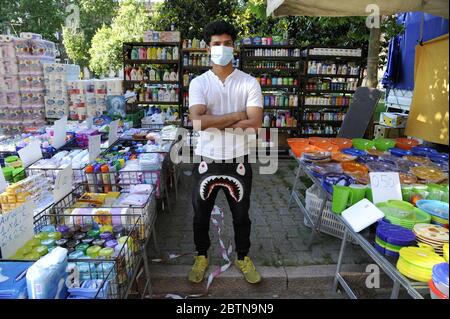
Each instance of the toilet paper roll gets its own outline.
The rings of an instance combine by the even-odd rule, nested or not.
[[[42,35],[34,33],[28,32],[22,32],[18,35],[20,35],[20,38],[26,39],[41,40],[42,40]]]

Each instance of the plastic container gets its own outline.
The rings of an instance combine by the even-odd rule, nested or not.
[[[385,202],[376,204],[376,205],[385,215],[385,219],[389,220],[392,224],[401,226],[406,228],[411,229],[417,224],[422,223],[429,223],[432,217],[427,213],[417,208],[413,205],[409,203],[404,201],[394,200],[390,200]]]
[[[396,143],[395,140],[391,139],[379,138],[373,140],[375,146],[377,150],[386,151],[394,147]]]
[[[353,144],[351,139],[341,138],[330,138],[329,141],[334,144],[338,146],[339,150],[341,150],[347,148],[351,148]]]
[[[439,264],[435,265],[432,270],[432,280],[436,288],[442,293],[448,297],[449,295],[449,264],[444,262]]]
[[[411,279],[421,282],[427,282],[431,280],[432,276],[432,270],[435,265],[444,262],[444,259],[440,256],[436,254],[430,246],[419,243],[419,247],[405,247],[399,250],[400,257],[397,263],[397,269],[405,276]]]
[[[416,139],[402,138],[398,138],[395,140],[396,142],[395,146],[398,148],[405,150],[411,150],[411,148],[416,146],[419,145],[419,141],[415,140]]]
[[[375,145],[373,141],[365,139],[359,138],[354,138],[356,139],[352,139],[352,141],[353,147],[359,150],[365,150],[372,149],[374,146]]]

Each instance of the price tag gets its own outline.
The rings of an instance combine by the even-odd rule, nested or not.
[[[402,200],[402,195],[399,174],[395,172],[373,172],[369,173],[372,192],[373,200],[374,204],[375,204],[389,200]]]
[[[54,197],[54,202],[56,202],[60,200],[71,192],[73,183],[73,175],[72,166],[70,163],[68,166],[58,172],[57,176],[56,176],[54,189],[53,193]]]
[[[92,162],[95,160],[100,153],[101,151],[101,135],[92,135],[94,136],[89,136],[88,148],[89,152],[89,161]]]
[[[59,120],[55,121],[54,126],[53,124],[54,135],[52,145],[55,149],[59,149],[60,148],[64,145],[66,141],[67,131],[67,116],[65,116]]]
[[[119,120],[114,120],[116,121],[111,122],[109,128],[109,132],[108,145],[111,146],[118,138],[118,128]]]
[[[29,166],[35,162],[43,157],[41,147],[39,142],[37,141],[33,141],[23,148],[18,151],[19,156],[22,161],[23,165],[25,168]]]
[[[28,241],[33,238],[33,217],[35,206],[32,201],[25,203],[12,211],[8,213],[0,214],[0,246],[1,258],[9,258],[15,254],[17,250],[23,246]]]

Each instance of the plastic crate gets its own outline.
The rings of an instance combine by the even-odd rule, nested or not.
[[[342,239],[345,231],[345,227],[331,210],[331,201],[327,200],[322,216],[320,228],[320,232],[330,235],[334,237]],[[322,203],[322,199],[319,196],[320,193],[317,185],[313,185],[308,189],[306,190],[305,207],[310,213],[313,220],[316,220],[320,212],[320,208]],[[348,235],[347,240],[353,243],[357,243],[355,239],[349,233]],[[304,221],[305,226],[310,228],[312,227],[307,218],[305,216]]]

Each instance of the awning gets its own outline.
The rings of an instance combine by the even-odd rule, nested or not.
[[[371,10],[365,11],[368,5],[374,4],[379,5],[380,15],[392,15],[401,12],[407,12],[420,11],[447,18],[449,17],[449,0],[267,0],[267,15],[273,15],[274,17],[287,16],[330,16],[334,17],[345,16],[366,16],[371,14]]]

